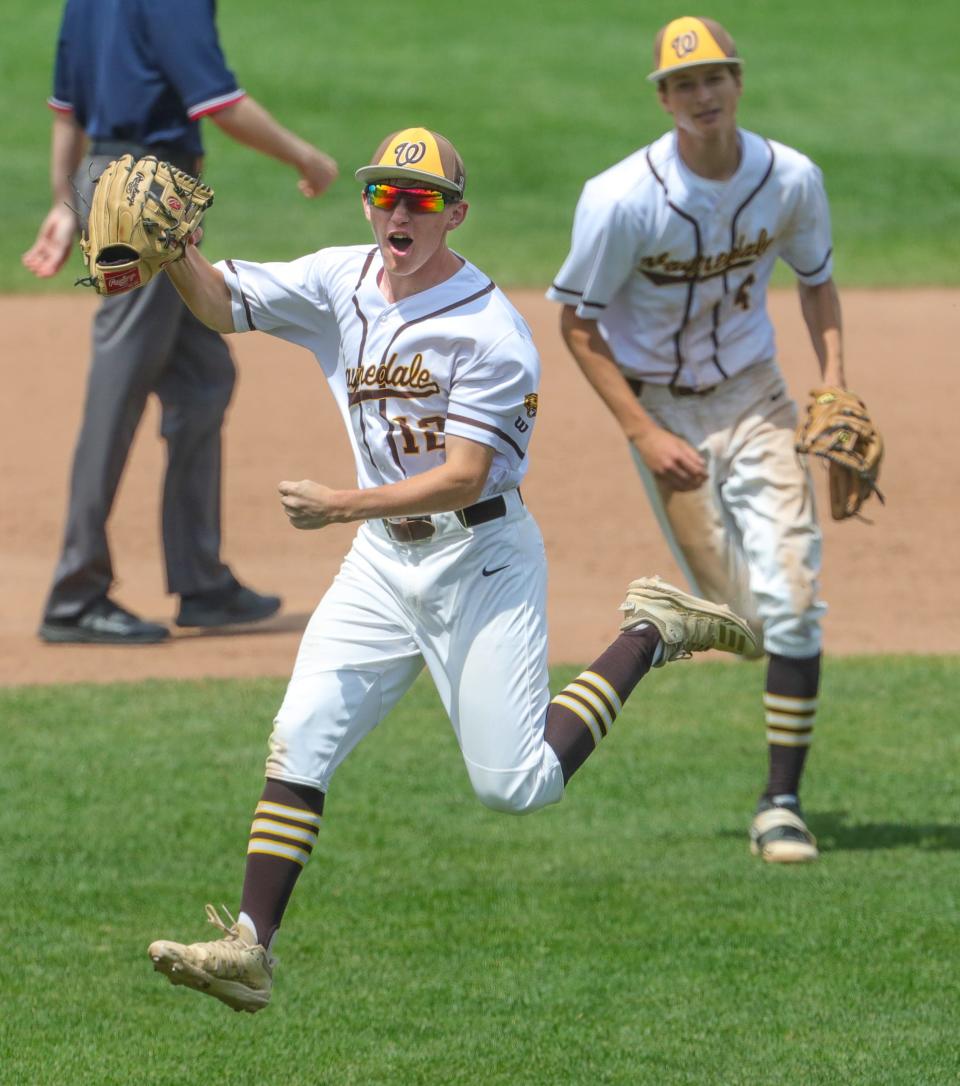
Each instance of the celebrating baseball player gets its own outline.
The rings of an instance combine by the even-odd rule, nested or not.
[[[356,462],[358,488],[338,490],[310,480],[280,482],[280,500],[293,527],[314,530],[336,522],[360,522],[352,548],[307,626],[270,742],[264,790],[252,821],[239,917],[228,927],[211,905],[207,915],[224,937],[190,946],[161,939],[148,948],[155,966],[174,983],[206,992],[237,1010],[254,1012],[267,1005],[272,988],[273,942],[295,882],[317,843],[327,790],[339,764],[388,714],[426,663],[457,736],[471,784],[481,802],[502,812],[525,813],[561,800],[568,780],[613,725],[623,703],[648,669],[711,647],[741,653],[756,650],[748,624],[727,608],[697,599],[652,577],[634,581],[628,588],[620,634],[600,658],[551,700],[548,690],[544,545],[519,489],[538,412],[539,358],[523,319],[489,279],[447,245],[466,215],[464,163],[448,139],[422,127],[390,135],[356,174],[375,244],[323,249],[291,262],[263,264],[231,259],[213,266],[190,244],[164,268],[196,316],[220,332],[260,330],[304,346],[316,355],[344,420]]]
[[[547,296],[562,304],[561,331],[567,347],[626,435],[654,512],[693,591],[746,615],[769,658],[764,696],[770,771],[750,829],[751,850],[770,862],[814,861],[818,850],[801,812],[798,791],[817,713],[823,605],[818,599],[821,540],[809,478],[794,449],[797,411],[778,368],[765,293],[778,256],[796,272],[803,314],[823,378],[813,402],[863,404],[842,392],[844,384],[840,305],[833,281],[829,213],[820,170],[799,152],[737,127],[736,112],[742,89],[741,62],[729,33],[712,19],[684,17],[673,20],[655,35],[653,82],[674,129],[587,182],[575,211],[571,249]],[[851,476],[861,499],[875,489],[865,472]]]

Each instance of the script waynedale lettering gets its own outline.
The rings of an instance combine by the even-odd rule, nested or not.
[[[387,361],[374,365],[351,367],[346,367],[346,384],[352,400],[362,398],[366,391],[382,392],[388,390],[396,392],[411,392],[421,395],[435,394],[440,391],[439,386],[423,363],[422,353],[417,352],[408,365],[398,363],[398,353],[394,353]]]
[[[776,239],[762,228],[755,241],[747,242],[741,235],[730,250],[710,255],[702,255],[686,260],[675,260],[669,252],[642,258],[636,269],[656,283],[683,282],[708,279],[720,275],[729,270],[752,263],[766,252]]]

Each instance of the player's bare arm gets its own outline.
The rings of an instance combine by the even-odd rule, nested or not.
[[[620,371],[594,321],[579,317],[573,306],[563,306],[561,313],[561,335],[584,375],[617,420],[626,436],[635,447],[654,476],[676,490],[694,490],[706,480],[706,466],[700,454],[687,442],[657,425],[640,404]]]
[[[446,459],[444,463],[428,471],[392,484],[366,489],[334,490],[312,480],[284,481],[279,484],[282,505],[292,525],[299,529],[320,529],[331,524],[383,518],[441,513],[470,506],[478,500],[483,490],[493,457],[493,448],[466,439],[447,436],[445,445]]]
[[[165,265],[164,269],[185,303],[200,321],[218,332],[227,333],[235,331],[232,314],[231,298],[222,273],[210,264],[192,242],[187,245],[183,259]]]
[[[798,282],[801,310],[819,363],[824,385],[846,387],[843,359],[842,323],[840,301],[834,282],[832,278],[814,287]]]
[[[46,278],[55,275],[67,260],[78,231],[78,223],[75,211],[76,198],[71,185],[71,178],[79,166],[87,144],[85,132],[71,113],[59,113],[54,116],[51,140],[50,178],[52,198],[51,207],[44,219],[32,246],[22,257],[23,265],[39,278]]]
[[[210,119],[232,139],[291,166],[301,175],[297,186],[305,197],[312,198],[322,194],[338,177],[338,167],[334,159],[278,123],[262,105],[248,95],[230,106],[211,115]]]

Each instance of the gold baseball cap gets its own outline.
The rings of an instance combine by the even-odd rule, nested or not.
[[[657,68],[646,77],[648,81],[655,82],[674,72],[692,67],[721,63],[742,66],[742,60],[737,54],[733,39],[726,29],[713,19],[688,16],[684,16],[673,20],[658,31],[654,41],[654,62]]]
[[[358,169],[355,174],[356,179],[364,183],[397,179],[419,181],[462,197],[465,185],[465,169],[461,158],[451,142],[442,135],[422,127],[412,127],[393,133],[380,144],[373,156],[371,164]]]

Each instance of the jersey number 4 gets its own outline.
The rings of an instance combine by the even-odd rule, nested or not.
[[[743,281],[740,285],[734,297],[734,305],[746,311],[750,309],[751,302],[749,289],[756,281],[754,276],[751,272]]]

